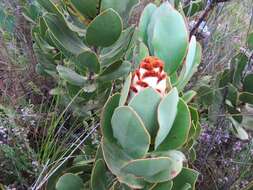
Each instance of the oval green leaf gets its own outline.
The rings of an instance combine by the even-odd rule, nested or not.
[[[197,171],[187,168],[183,168],[183,169],[179,175],[173,180],[173,186],[172,190],[184,190],[187,183],[188,184],[190,185],[190,190],[195,190],[195,184],[197,180],[199,173]]]
[[[181,99],[180,98],[177,106],[177,110],[178,110],[172,127],[169,133],[166,137],[164,141],[160,145],[158,148],[158,150],[168,150],[180,148],[187,140],[191,124],[191,120],[190,113],[189,109],[185,102]]]
[[[241,88],[241,84],[242,80],[243,72],[244,71],[246,66],[248,63],[248,58],[245,54],[241,53],[238,53],[237,55],[233,57],[231,61],[231,66],[232,64],[234,68],[235,67],[234,73],[233,76],[233,83],[236,87]]]
[[[71,31],[66,24],[63,19],[58,16],[48,14],[44,16],[44,19],[49,29],[54,37],[57,41],[62,46],[71,53],[77,55],[81,54],[82,52],[87,51],[90,49],[86,47],[82,41],[75,32]]]
[[[176,10],[171,6],[169,2],[164,2],[154,13],[150,22],[148,29],[148,35],[149,47],[152,52],[151,53],[161,59],[165,62],[165,70],[169,75],[177,70],[183,61],[187,51],[188,45],[188,32],[184,17]]]
[[[123,19],[125,27],[128,23],[128,20],[129,16],[131,13],[132,8],[140,1],[138,0],[120,0],[122,1],[116,0],[102,0],[101,3],[101,11],[103,11],[107,9],[111,8],[118,12],[121,17]]]
[[[193,36],[190,42],[190,43],[186,59],[181,72],[179,76],[177,87],[179,91],[182,91],[193,75],[197,70],[197,68],[201,61],[201,46],[200,44],[196,42],[196,40],[195,36]]]
[[[253,104],[253,93],[243,92],[241,94],[240,92],[239,99],[239,100],[245,103],[252,104]]]
[[[115,94],[109,98],[105,104],[105,106],[104,106],[101,114],[100,125],[101,125],[103,138],[109,141],[116,141],[114,137],[113,138],[113,133],[111,125],[111,119],[113,115],[115,109],[119,106],[120,94]]]
[[[134,54],[134,69],[137,69],[139,66],[142,60],[148,56],[149,56],[149,51],[146,45],[142,42],[139,43],[135,46],[133,54]]]
[[[247,38],[247,45],[250,50],[253,50],[253,32],[249,34]]]
[[[126,106],[122,106],[115,109],[111,122],[113,131],[113,135],[124,150],[124,151],[132,157],[136,159],[138,158],[142,158],[147,152],[149,148],[150,142],[150,136],[144,125],[142,121],[135,111],[130,107]]]
[[[157,113],[157,109],[159,104],[161,100],[161,95],[158,93],[152,88],[146,88],[137,95],[133,97],[129,103],[129,106],[133,108],[141,118],[144,123],[144,125],[148,131],[152,138],[156,135],[158,128]]]
[[[122,22],[120,17],[117,12],[112,9],[108,9],[104,11],[93,20],[88,26],[86,35],[86,39],[89,45],[105,47],[109,46],[116,42],[120,36],[120,35],[122,31]]]
[[[99,0],[70,0],[71,5],[73,6],[75,10],[76,10],[82,15],[85,17],[88,17],[90,19],[94,18],[94,16],[95,18],[98,12],[97,8],[98,6]]]
[[[98,78],[101,81],[108,81],[117,79],[121,77],[124,77],[129,74],[129,73],[131,69],[131,63],[127,61],[118,61],[108,67],[102,72]]]
[[[132,159],[129,155],[125,152],[124,151],[117,143],[108,141],[107,139],[103,138],[101,142],[101,145],[103,153],[104,159],[109,169],[113,174],[118,176],[119,175],[121,174],[120,169],[122,166]]]
[[[131,83],[132,76],[131,72],[127,78],[126,78],[125,82],[121,91],[121,95],[119,103],[120,107],[121,106],[125,105],[126,102],[128,97]]]
[[[251,93],[253,93],[253,74],[248,74],[245,78],[243,82],[243,87],[244,91]]]
[[[37,1],[44,9],[50,13],[51,13],[55,14],[59,16],[61,15],[60,12],[55,4],[50,0],[37,0]]]
[[[125,165],[128,162],[133,159],[127,154],[123,151],[123,150],[118,144],[110,142],[105,139],[102,139],[101,145],[105,161],[109,169],[113,174],[117,176],[119,181],[122,183],[126,184],[132,188],[141,189],[144,187],[145,183],[143,180],[143,179],[138,178],[131,174],[127,174],[123,172],[120,170],[124,164]]]
[[[197,92],[193,90],[191,90],[187,91],[187,92],[183,94],[182,99],[187,103],[189,103],[197,94]]]
[[[65,174],[59,178],[58,182],[56,184],[56,190],[68,190],[73,189],[78,190],[82,190],[84,189],[84,185],[82,179],[76,175],[69,173],[67,173]]]
[[[152,17],[152,15],[156,9],[157,8],[155,4],[151,3],[147,5],[143,11],[140,19],[139,26],[139,35],[144,43],[147,45],[148,45],[148,26]]]
[[[96,161],[92,171],[91,178],[91,186],[92,190],[106,190],[108,189],[107,185],[106,172],[106,167],[103,160],[100,159]]]
[[[102,52],[100,56],[101,65],[104,67],[104,66],[108,66],[113,63],[114,63],[119,60],[124,56],[127,51],[132,40],[134,35],[135,29],[134,27],[129,27],[122,32],[120,38],[111,46],[103,49],[103,50],[105,53]]]
[[[141,159],[131,161],[126,164],[121,170],[126,173],[129,173],[139,177],[140,178],[144,178],[147,182],[154,183],[158,183],[167,181],[173,178],[173,174],[174,172],[172,168],[173,168],[173,162],[170,158],[166,157],[159,157],[155,158]]]
[[[169,181],[165,182],[156,184],[153,188],[149,189],[151,190],[171,190],[173,185],[173,181]]]
[[[158,108],[158,112],[157,119],[158,117],[159,128],[156,136],[155,143],[155,148],[159,148],[158,147],[165,139],[169,133],[172,127],[178,111],[178,105],[179,99],[178,92],[176,88],[173,88],[163,99],[159,105]]]
[[[83,72],[85,70],[86,66],[89,70],[91,72],[99,73],[100,71],[100,64],[97,56],[94,52],[90,51],[86,51],[78,55],[74,60],[76,65],[79,70]]]
[[[78,74],[74,71],[68,68],[61,65],[58,65],[57,68],[57,70],[61,78],[65,80],[71,84],[77,86],[81,87],[85,86],[85,85],[87,82],[86,78]]]

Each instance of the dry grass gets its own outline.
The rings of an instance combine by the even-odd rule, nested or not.
[[[214,10],[207,23],[208,26],[211,32],[211,36],[207,43],[204,44],[203,63],[201,70],[201,75],[206,75],[207,73],[212,75],[216,75],[218,70],[220,71],[229,66],[229,61],[233,55],[235,55],[239,48],[245,45],[246,38],[249,28],[250,18],[251,20],[253,1],[251,0],[234,0],[228,3],[221,4]]]

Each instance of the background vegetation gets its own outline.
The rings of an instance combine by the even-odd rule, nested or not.
[[[85,160],[85,164],[92,164],[101,135],[98,129],[100,108],[84,119],[77,114],[84,110],[75,110],[73,99],[60,100],[58,96],[53,96],[56,90],[57,82],[51,78],[37,74],[36,67],[38,60],[31,31],[35,23],[27,18],[27,10],[37,2],[33,1],[12,0],[14,1],[2,0],[0,4],[0,141],[0,189],[26,189],[38,186],[42,181],[53,182],[57,171],[63,165],[70,165],[79,160]],[[236,113],[232,114],[227,110],[224,87],[219,85],[220,81],[220,75],[227,69],[231,71],[234,67],[233,57],[240,53],[244,54],[249,58],[245,73],[252,72],[252,53],[248,47],[247,40],[248,36],[253,30],[253,0],[233,0],[218,3],[212,8],[203,20],[204,26],[197,29],[196,34],[203,47],[202,63],[187,88],[196,90],[198,94],[191,103],[198,107],[201,120],[201,134],[195,145],[196,152],[191,153],[193,158],[190,165],[201,173],[197,185],[197,189],[214,189],[225,190],[230,189],[234,190],[245,189],[253,189],[253,153],[252,124],[241,134],[234,133],[231,116],[246,115],[252,117],[251,113]],[[141,12],[148,2],[147,0],[142,0],[140,5],[134,10],[130,23],[137,23]],[[198,20],[204,11],[201,11],[189,18],[189,23]],[[121,85],[116,85],[114,90],[118,91]],[[239,108],[243,109],[243,102]],[[239,92],[243,89],[238,86]]]

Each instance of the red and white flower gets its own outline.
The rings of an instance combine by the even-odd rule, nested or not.
[[[139,68],[135,70],[133,74],[130,89],[130,95],[131,97],[135,95],[145,88],[151,87],[161,94],[163,96],[164,96],[166,92],[167,76],[166,72],[164,70],[164,62],[158,58],[153,56],[149,56],[144,59],[140,64]]]

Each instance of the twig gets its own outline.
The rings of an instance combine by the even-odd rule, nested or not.
[[[210,11],[214,8],[215,4],[213,3],[214,1],[212,0],[206,7],[204,11],[200,17],[197,22],[193,27],[190,33],[190,36],[193,36],[199,27],[200,25],[203,21],[208,15]]]
[[[200,17],[199,18],[197,22],[193,27],[190,33],[190,37],[193,36],[201,24],[204,20],[218,3],[222,3],[230,1],[231,0],[211,0],[210,3],[208,3],[204,11]]]

